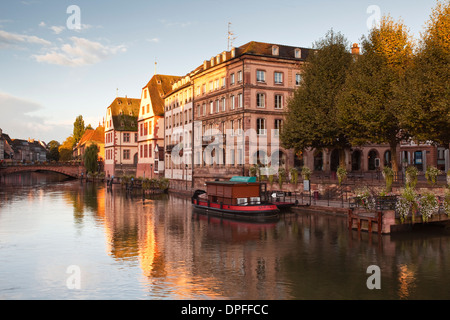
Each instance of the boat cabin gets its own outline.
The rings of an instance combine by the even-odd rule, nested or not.
[[[240,205],[261,204],[261,196],[265,190],[265,185],[256,181],[256,177],[234,177],[228,181],[212,181],[206,182],[208,201],[212,203],[220,203],[228,205]]]

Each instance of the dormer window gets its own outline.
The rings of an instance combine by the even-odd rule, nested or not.
[[[233,47],[231,50],[231,56],[233,59],[236,55],[236,49]]]
[[[295,48],[295,58],[300,59],[301,57],[301,49],[297,48],[296,50]]]
[[[277,56],[279,55],[279,50],[278,46],[274,46],[276,45],[272,46],[272,55]]]

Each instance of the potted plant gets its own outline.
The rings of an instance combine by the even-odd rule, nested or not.
[[[303,180],[310,180],[311,171],[308,167],[304,166],[303,165],[301,173]]]
[[[337,174],[339,185],[341,185],[344,180],[345,180],[347,176],[347,172],[345,168],[341,166],[339,166],[337,170]]]
[[[392,191],[392,185],[394,176],[394,172],[392,168],[386,166],[386,167],[383,168],[382,174],[386,182],[386,192],[388,193]]]
[[[441,171],[435,167],[433,166],[428,166],[426,172],[425,171],[425,176],[428,182],[433,185],[436,184],[436,179],[439,174],[441,174]]]

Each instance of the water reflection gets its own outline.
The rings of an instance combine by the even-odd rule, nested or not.
[[[0,287],[0,297],[9,298],[6,288],[21,282],[22,273],[14,271],[19,261],[23,262],[27,269],[46,268],[46,264],[34,265],[30,262],[32,257],[49,263],[57,257],[62,268],[70,264],[80,265],[89,280],[80,291],[67,291],[63,284],[52,279],[50,288],[42,288],[41,270],[32,273],[36,278],[27,279],[35,297],[66,298],[115,299],[119,298],[186,299],[448,299],[450,257],[448,229],[440,228],[429,228],[402,235],[380,236],[348,231],[346,218],[317,214],[284,215],[278,223],[254,224],[208,217],[193,210],[188,199],[165,195],[144,199],[138,194],[130,197],[116,185],[111,192],[106,190],[103,184],[87,184],[76,181],[38,187],[0,190],[0,274],[4,274]],[[381,290],[369,290],[366,285],[368,275],[366,271],[369,265],[378,265],[381,270]],[[33,207],[27,218],[40,223],[28,228],[24,219],[23,207]],[[17,295],[26,295],[24,289],[17,289]],[[58,228],[49,228],[55,221],[59,223]]]

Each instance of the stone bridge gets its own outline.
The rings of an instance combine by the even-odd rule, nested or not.
[[[0,167],[0,176],[3,176],[15,173],[26,172],[36,172],[41,171],[39,172],[45,171],[56,172],[65,175],[69,177],[76,178],[80,177],[82,173],[86,177],[86,170],[83,166],[79,165],[63,164],[39,164],[37,165],[19,165],[3,167]]]

